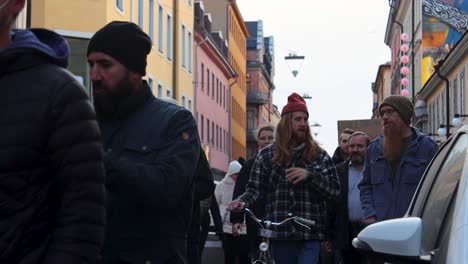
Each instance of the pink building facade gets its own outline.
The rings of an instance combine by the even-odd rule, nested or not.
[[[194,43],[195,51],[194,55],[195,73],[194,83],[195,95],[195,114],[197,118],[199,133],[202,147],[207,155],[211,167],[214,174],[215,180],[220,180],[227,171],[230,160],[230,111],[231,107],[230,98],[230,85],[234,80],[235,74],[234,70],[223,54],[227,49],[219,33],[215,34],[209,33],[206,26],[210,21],[204,16],[207,23],[203,26],[199,23],[195,23],[195,34]]]

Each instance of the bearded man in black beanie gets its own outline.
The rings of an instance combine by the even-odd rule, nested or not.
[[[370,224],[379,221],[402,217],[406,212],[419,182],[427,166],[438,149],[436,142],[431,138],[410,125],[414,112],[413,104],[408,98],[398,95],[392,95],[385,98],[379,107],[379,111],[383,126],[383,134],[378,137],[368,146],[362,180],[359,185],[361,204],[364,215],[364,224]]]
[[[155,98],[148,84],[142,78],[146,73],[146,59],[151,50],[152,46],[149,36],[133,23],[114,21],[97,31],[90,41],[87,53],[93,87],[94,102],[101,129],[106,171],[107,207],[107,224],[106,237],[102,253],[104,263],[186,263],[186,238],[191,214],[192,196],[192,181],[199,157],[200,146],[196,123],[191,113],[182,107]]]

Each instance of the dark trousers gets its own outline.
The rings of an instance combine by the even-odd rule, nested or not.
[[[353,264],[366,263],[364,262],[364,258],[352,245],[352,239],[354,239],[364,227],[364,225],[360,222],[349,222],[348,226],[349,236],[348,247],[344,249],[341,250],[341,263],[344,264]]]
[[[354,239],[365,226],[359,222],[348,222],[348,235],[349,241],[346,241],[344,248],[340,248],[329,251],[327,251],[323,246],[320,251],[320,264],[358,264],[367,263],[365,257],[358,252],[352,245],[352,239]]]
[[[225,258],[225,264],[233,264],[237,263],[242,264],[249,264],[250,262],[248,255],[249,250],[249,246],[248,241],[246,235],[236,236],[231,235],[233,234],[223,233],[223,247]],[[238,262],[235,261],[238,259]]]

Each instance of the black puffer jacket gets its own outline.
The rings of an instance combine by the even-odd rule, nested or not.
[[[62,68],[66,65],[68,54],[68,46],[62,37],[50,31],[44,30],[23,31],[15,32],[13,45],[0,51],[0,257],[0,263],[95,263],[98,259],[104,231],[104,173],[99,130],[94,111],[85,90],[76,81],[73,76]]]

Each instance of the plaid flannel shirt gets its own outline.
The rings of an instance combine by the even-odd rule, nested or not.
[[[326,212],[327,200],[333,199],[337,199],[340,192],[340,186],[334,163],[326,151],[322,150],[318,158],[312,162],[307,162],[299,158],[293,159],[291,167],[298,167],[305,168],[308,172],[308,176],[306,180],[298,184],[294,185],[286,180],[286,173],[287,165],[278,163],[273,164],[272,160],[275,149],[275,144],[271,144],[260,152],[257,156],[251,172],[250,179],[245,193],[241,195],[238,199],[246,203],[247,208],[253,203],[262,196],[266,196],[266,212],[265,219],[270,220],[275,222],[279,222],[287,218],[289,213],[298,216],[315,221],[316,224],[309,230],[293,222],[289,222],[283,226],[277,227],[271,227],[275,235],[274,239],[291,240],[324,240],[325,238],[327,223],[327,217]]]

